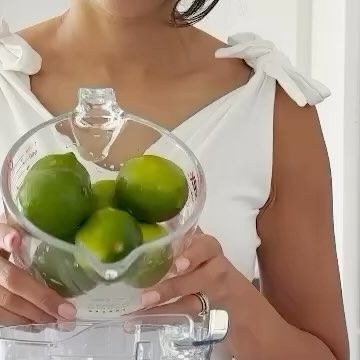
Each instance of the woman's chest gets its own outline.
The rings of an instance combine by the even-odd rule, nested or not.
[[[51,113],[60,113],[73,110],[77,104],[78,89],[82,87],[110,87],[114,89],[120,107],[145,119],[150,120],[170,130],[176,129],[184,124],[195,114],[200,112],[215,100],[238,85],[235,81],[220,81],[214,84],[214,78],[209,74],[200,73],[191,75],[187,75],[182,78],[161,76],[157,78],[150,76],[145,77],[122,74],[111,79],[95,71],[92,75],[90,71],[83,73],[60,73],[42,71],[31,79],[31,85],[32,91],[46,109]],[[136,154],[143,152],[150,146],[158,140],[158,134],[144,129],[134,124],[128,123],[122,134],[121,141],[116,141],[112,144],[106,163],[119,164]],[[82,142],[84,147],[96,152],[96,147],[102,147],[101,143],[95,145],[95,140],[90,137],[83,137]],[[71,137],[72,128],[64,126],[59,131]],[[207,122],[207,118],[201,118],[198,122]]]
[[[59,114],[70,111],[74,108],[77,102],[78,89],[84,87],[109,87],[114,89],[119,103],[122,108],[143,118],[153,121],[167,129],[172,130],[180,125],[194,114],[224,95],[244,84],[247,80],[248,73],[237,63],[235,69],[233,63],[229,64],[226,60],[199,71],[185,71],[171,73],[157,69],[153,73],[148,71],[144,73],[120,69],[115,73],[110,74],[95,68],[91,68],[79,70],[74,69],[58,69],[42,70],[37,74],[31,77],[31,90],[47,110],[52,114]]]

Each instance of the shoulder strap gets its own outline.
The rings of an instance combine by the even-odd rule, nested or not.
[[[0,71],[12,71],[21,72],[27,75],[33,75],[40,71],[42,60],[39,54],[22,38],[18,35],[10,32],[8,24],[4,20],[0,19]]]
[[[317,81],[303,75],[294,67],[286,56],[276,48],[272,42],[264,40],[256,35],[251,33],[241,33],[229,38],[229,47],[219,49],[216,53],[216,58],[239,58],[244,60],[248,65],[254,69],[256,73],[262,72],[278,81],[278,82],[291,98],[300,106],[311,105],[316,105],[331,95],[329,89]]]

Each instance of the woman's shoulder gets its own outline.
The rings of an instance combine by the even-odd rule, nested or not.
[[[308,105],[315,105],[321,102],[330,95],[329,89],[317,81],[303,73],[295,66],[291,62],[288,57],[275,46],[273,42],[263,39],[259,36],[253,33],[240,33],[233,36],[229,37],[228,46],[219,49],[216,53],[217,58],[237,58],[244,59],[249,66],[258,74],[262,74],[266,77],[274,79],[279,86],[285,91],[287,95],[301,107]]]
[[[213,36],[207,32],[197,28],[193,27],[188,29],[188,41],[187,50],[191,56],[193,65],[198,64],[195,68],[195,71],[206,74],[207,77],[211,76],[214,83],[216,83],[220,88],[224,84],[223,92],[227,92],[231,89],[236,88],[246,83],[251,73],[251,69],[244,60],[235,57],[231,57],[219,60],[215,55],[218,50],[227,46],[227,44],[221,40]]]
[[[51,43],[53,44],[56,37],[56,32],[60,22],[60,18],[54,18],[37,24],[30,27],[25,28],[19,31],[15,34],[22,38],[33,50],[39,54],[41,58],[45,57],[49,54],[52,49]]]

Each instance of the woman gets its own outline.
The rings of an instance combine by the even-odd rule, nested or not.
[[[176,262],[178,276],[162,283],[143,294],[144,308],[154,307],[174,298],[181,297],[176,303],[160,307],[158,311],[199,312],[202,308],[198,296],[191,295],[201,292],[200,300],[208,299],[211,306],[225,309],[230,313],[231,327],[225,352],[213,355],[217,359],[271,359],[344,360],[348,358],[348,346],[333,233],[330,170],[315,105],[330,95],[325,87],[301,76],[271,44],[250,34],[237,35],[226,45],[190,25],[205,16],[218,1],[192,0],[187,11],[182,13],[177,0],[73,0],[67,14],[12,35],[4,22],[0,34],[0,108],[1,112],[0,153],[1,160],[15,139],[40,122],[72,109],[76,101],[76,90],[82,86],[106,85],[116,89],[122,107],[171,129],[191,147],[203,164],[208,184],[208,198],[200,223],[203,233],[196,234],[189,248]],[[76,310],[62,298],[4,260],[0,280],[0,320],[2,324],[14,324],[75,318]],[[21,243],[20,234],[4,223],[1,227],[2,247],[9,253]],[[252,285],[256,250],[261,271],[262,293],[258,292]],[[115,144],[111,154],[117,154]]]

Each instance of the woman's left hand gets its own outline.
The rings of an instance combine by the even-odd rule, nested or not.
[[[175,261],[175,266],[176,276],[166,280],[147,290],[142,297],[142,304],[144,308],[152,308],[160,304],[163,304],[173,299],[180,298],[175,302],[164,305],[151,310],[151,312],[184,313],[196,315],[202,310],[200,301],[194,294],[201,292],[207,296],[212,308],[226,309],[228,300],[232,298],[235,288],[237,293],[244,291],[253,286],[250,282],[246,280],[244,276],[237,271],[224,255],[220,244],[214,237],[201,233],[193,236],[190,246]]]
[[[336,360],[331,353],[320,341],[311,334],[298,329],[288,323],[265,298],[229,261],[224,255],[220,244],[214,237],[203,234],[195,234],[192,239],[191,245],[175,260],[176,276],[160,283],[144,292],[142,299],[146,314],[186,314],[196,316],[203,310],[203,305],[199,297],[193,295],[200,292],[207,297],[211,308],[227,311],[231,320],[226,342],[227,351],[232,354],[234,358],[249,359],[317,359]],[[305,343],[307,347],[301,345]]]

